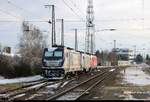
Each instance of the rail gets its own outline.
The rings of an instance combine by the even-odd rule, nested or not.
[[[92,77],[91,78],[84,81],[79,84],[72,87],[64,91],[57,94],[46,99],[47,100],[51,100],[60,99],[58,98],[62,97],[68,93],[78,88],[83,85],[84,85],[89,82],[95,80],[96,83],[95,84],[91,83],[93,84],[89,86],[91,87],[89,87],[84,91],[80,94],[82,95],[78,95],[80,96],[75,99],[77,99],[83,95],[88,91],[94,87],[96,85],[101,82],[105,79],[109,72],[109,70],[107,70],[105,71],[100,73]],[[100,79],[99,81],[97,80]]]

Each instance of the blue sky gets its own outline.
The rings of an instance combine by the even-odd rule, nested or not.
[[[87,0],[0,0],[0,42],[4,45],[10,46],[13,48],[13,52],[16,52],[18,41],[19,43],[19,38],[22,34],[21,29],[21,23],[23,20],[40,21],[45,21],[49,19],[51,15],[50,10],[44,7],[44,5],[49,4],[54,4],[56,7],[56,18],[65,18],[65,42],[66,46],[74,47],[74,31],[71,29],[77,28],[79,29],[78,33],[79,47],[83,51],[85,42],[84,40],[85,32],[85,23],[81,19],[86,19],[86,12]],[[104,49],[102,50],[108,49],[110,50],[113,46],[113,40],[117,40],[117,47],[125,48],[129,48],[133,49],[133,45],[137,45],[137,49],[142,50],[140,49],[146,48],[146,52],[150,52],[150,32],[149,28],[150,24],[150,6],[149,8],[150,1],[146,0],[94,0],[94,8],[95,20],[96,30],[99,30],[113,28],[117,29],[117,31],[104,31],[96,32],[96,49]],[[48,31],[47,33],[45,32],[43,33],[50,35],[48,32],[50,32],[50,26],[45,22],[29,22],[39,27],[41,31]],[[56,23],[57,37],[58,43],[60,36],[60,24],[59,22]],[[76,13],[75,15],[70,8],[67,7],[65,3],[67,3]],[[76,20],[80,22],[68,22],[73,20]],[[13,22],[5,22],[7,21],[15,21]],[[144,1],[144,7],[142,3]],[[49,35],[49,43],[50,41],[50,37]]]

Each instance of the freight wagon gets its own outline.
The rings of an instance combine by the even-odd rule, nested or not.
[[[88,53],[80,52],[82,51],[77,51],[71,48],[60,46],[56,47],[54,47],[50,49],[49,48],[45,48],[43,54],[42,61],[43,65],[42,70],[42,75],[45,77],[52,79],[61,79],[65,77],[67,75],[71,73],[75,73],[83,71],[89,71],[95,69],[96,69],[97,65],[97,57],[94,55]]]

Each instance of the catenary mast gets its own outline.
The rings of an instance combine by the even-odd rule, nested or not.
[[[93,2],[93,0],[88,0],[87,14],[86,19],[86,29],[85,44],[85,52],[90,53],[92,53],[93,55],[95,48],[95,30],[94,17]]]

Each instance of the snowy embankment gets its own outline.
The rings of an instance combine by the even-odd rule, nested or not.
[[[11,79],[6,79],[2,77],[0,77],[0,85],[5,84],[18,83],[28,82],[35,81],[42,79],[43,79],[43,77],[39,75],[35,75],[37,76],[24,77]]]

